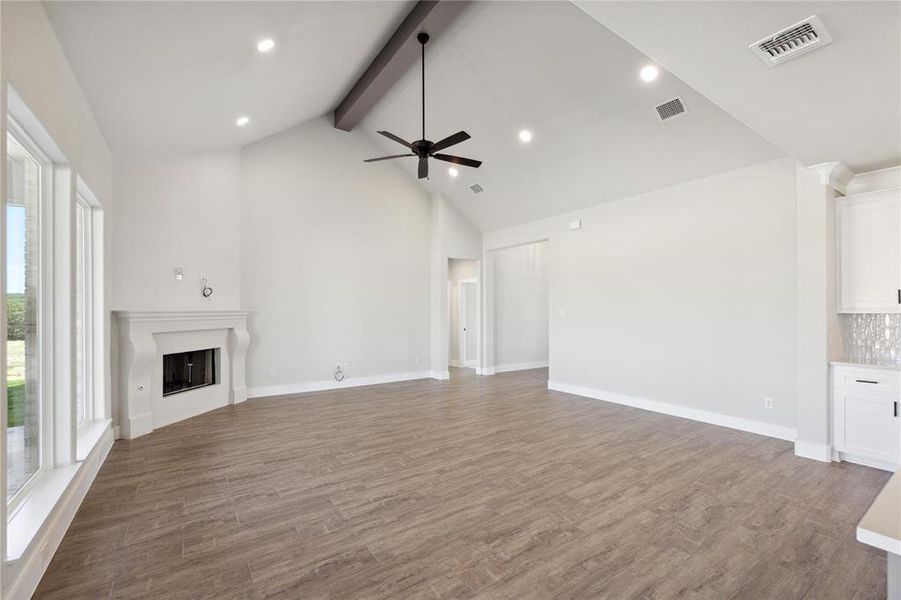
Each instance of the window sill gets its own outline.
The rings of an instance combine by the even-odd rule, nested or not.
[[[60,501],[72,488],[72,484],[87,465],[85,461],[100,444],[110,427],[110,420],[94,422],[85,427],[78,440],[78,461],[73,464],[46,470],[38,474],[32,490],[9,521],[7,531],[7,561],[16,561],[27,552],[55,509],[60,505]]]
[[[111,418],[104,420],[96,420],[82,426],[78,433],[77,439],[76,460],[79,462],[84,461],[95,447],[102,437],[105,431],[111,427]]]

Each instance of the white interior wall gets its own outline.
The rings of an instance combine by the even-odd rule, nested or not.
[[[137,157],[117,157],[115,161],[114,191],[117,199],[115,217],[118,224],[114,238],[113,308],[120,310],[223,310],[240,309],[240,210],[241,154],[235,151],[202,155],[159,158]],[[208,299],[201,296],[200,273],[206,274],[214,293]],[[184,275],[181,281],[175,279],[175,267],[182,267]]]
[[[547,366],[548,358],[548,242],[542,241],[493,251],[494,271],[494,368],[496,372],[519,369]]]
[[[376,380],[429,375],[430,199],[398,166],[388,163],[364,164],[362,159],[379,154],[379,148],[361,132],[347,133],[334,129],[328,117],[295,127],[245,147],[242,151],[241,204],[241,278],[243,307],[252,311],[249,322],[251,340],[247,369],[249,396],[299,391],[317,382],[331,382],[338,363],[344,364],[348,383],[365,378]]]
[[[500,231],[486,233],[486,250],[542,239],[549,239],[550,323],[550,380],[587,393],[650,400],[776,427],[772,430],[790,437],[796,424],[796,258],[795,162],[781,159]],[[568,222],[581,217],[583,229],[570,232]],[[763,396],[774,398],[774,409],[764,409]]]
[[[11,86],[64,156],[64,165],[56,181],[66,186],[74,195],[76,176],[82,179],[102,206],[105,253],[104,264],[110,265],[112,252],[111,234],[113,230],[112,159],[108,146],[41,4],[37,2],[3,2],[0,23],[0,105],[5,116],[7,83]],[[12,562],[0,561],[0,596],[12,598],[29,597],[39,580],[62,537],[98,465],[80,462],[63,497],[64,501],[57,504],[21,557]],[[109,310],[111,271],[106,268],[103,287],[107,301],[102,309],[105,325],[102,356],[106,412],[110,411]],[[0,504],[0,550],[6,551],[6,502]],[[4,117],[0,122],[0,155],[5,156],[6,122]],[[5,414],[0,429],[0,447],[5,448]],[[0,362],[6,363],[5,344],[0,351]],[[0,477],[5,478],[5,463],[0,460]],[[4,219],[0,219],[1,230],[5,232]],[[5,494],[5,486],[0,486],[0,493]]]

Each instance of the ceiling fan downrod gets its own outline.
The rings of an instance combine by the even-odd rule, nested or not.
[[[437,142],[432,142],[426,139],[425,130],[425,45],[430,39],[428,34],[424,32],[419,32],[416,39],[421,44],[421,82],[422,138],[411,143],[387,131],[382,130],[377,133],[407,147],[411,152],[404,154],[394,155],[364,160],[364,162],[373,162],[397,158],[412,157],[418,157],[418,179],[428,178],[428,159],[431,158],[477,169],[481,165],[481,161],[439,153],[439,151],[470,139],[470,135],[464,131],[460,131]]]

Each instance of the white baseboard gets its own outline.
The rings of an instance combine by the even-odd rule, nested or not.
[[[495,369],[492,367],[486,367],[484,368],[480,367],[476,367],[476,375],[484,375],[489,376],[495,374]]]
[[[149,411],[129,417],[120,422],[122,436],[126,439],[134,439],[152,432],[154,429],[153,415]]]
[[[836,459],[840,462],[848,462],[887,471],[892,472],[900,471],[898,465],[887,461],[882,461],[859,456],[842,452],[839,452]]]
[[[4,570],[4,582],[3,597],[14,598],[30,598],[33,594],[99,470],[113,444],[112,428],[107,428],[85,460],[75,466],[76,470],[56,503],[45,520],[19,557],[7,563]]]
[[[449,380],[449,371],[430,371],[430,378],[438,380]]]
[[[454,367],[458,367],[460,366],[459,361],[455,359],[451,359],[449,362],[449,366]]]
[[[428,371],[396,373],[362,377],[349,377],[340,382],[332,380],[328,380],[291,384],[255,387],[248,388],[248,398],[255,398],[339,389],[420,379],[435,378],[433,372]]]
[[[544,361],[539,361],[516,363],[497,365],[493,366],[493,373],[498,373],[523,370],[542,368],[547,368],[550,363],[546,360]]]
[[[795,440],[794,447],[794,452],[796,456],[824,462],[832,462],[833,458],[833,451],[831,447],[832,446],[799,440]]]
[[[712,412],[654,400],[644,399],[582,386],[549,381],[547,389],[577,395],[664,414],[712,424],[784,440],[795,441],[797,433],[795,428],[788,427],[737,417]]]

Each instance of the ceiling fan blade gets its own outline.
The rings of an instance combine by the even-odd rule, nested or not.
[[[434,154],[433,158],[447,162],[474,168],[478,168],[482,163],[482,161],[449,155],[443,154]]]
[[[433,144],[430,149],[430,152],[436,152],[470,139],[470,135],[463,130]]]
[[[369,159],[365,159],[364,162],[373,162],[391,159],[405,157],[414,157],[417,155],[410,153],[406,154],[403,154],[387,156]]]
[[[388,138],[409,148],[413,147],[410,143],[395,135],[389,132],[385,131],[378,131],[378,133]]]
[[[419,161],[418,170],[418,179],[428,178],[428,159],[425,157],[420,157]]]

